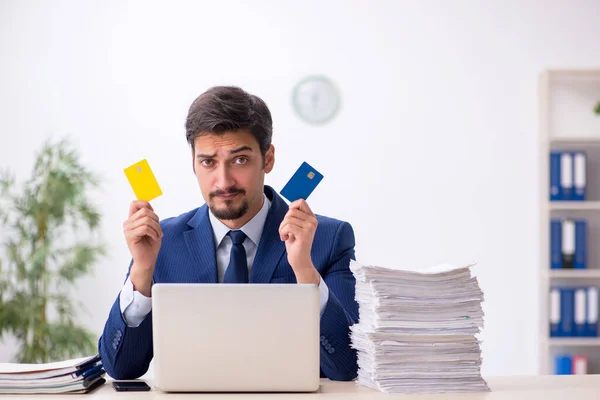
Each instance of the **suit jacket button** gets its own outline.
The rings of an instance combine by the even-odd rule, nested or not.
[[[117,348],[117,344],[115,343],[113,343],[113,346],[112,346],[115,351]]]
[[[325,345],[325,349],[328,350],[330,350],[332,346],[330,346],[332,345],[328,343]]]
[[[333,347],[331,347],[328,351],[328,352],[331,356],[335,351]]]

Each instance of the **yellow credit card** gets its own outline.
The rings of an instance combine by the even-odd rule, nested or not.
[[[146,159],[144,159],[124,169],[125,174],[138,200],[150,201],[163,194],[162,191]]]

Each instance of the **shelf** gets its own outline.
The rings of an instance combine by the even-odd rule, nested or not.
[[[600,136],[578,137],[571,137],[566,136],[562,137],[556,137],[548,139],[551,145],[557,145],[561,144],[570,145],[582,145],[591,144],[600,145]]]
[[[596,337],[565,337],[563,338],[549,338],[548,342],[550,346],[600,346],[600,338]]]
[[[552,79],[569,78],[600,78],[600,69],[551,69],[547,71],[547,75]]]
[[[550,210],[600,210],[600,201],[550,201],[549,206]]]
[[[573,269],[561,270],[558,269],[554,270],[549,270],[549,278],[590,278],[588,279],[596,278],[600,279],[600,269]]]

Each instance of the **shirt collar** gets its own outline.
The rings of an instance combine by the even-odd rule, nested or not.
[[[258,246],[264,227],[271,203],[267,196],[263,194],[264,198],[263,205],[257,214],[253,218],[240,228],[256,246]],[[224,238],[231,229],[224,224],[214,216],[209,209],[209,217],[213,230],[215,243],[218,248]]]

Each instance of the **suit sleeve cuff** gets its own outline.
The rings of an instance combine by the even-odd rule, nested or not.
[[[149,313],[152,307],[152,299],[143,295],[139,292],[134,290],[131,280],[128,278],[123,287],[120,293],[119,300],[120,307],[123,318],[129,327],[138,327],[144,319]]]
[[[328,302],[329,296],[329,290],[323,278],[321,276],[319,284],[320,311],[320,316],[322,316]]]

